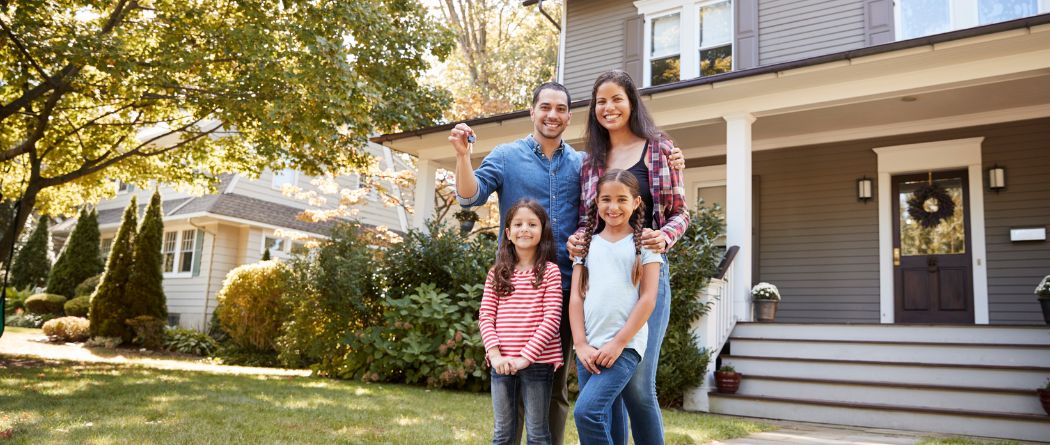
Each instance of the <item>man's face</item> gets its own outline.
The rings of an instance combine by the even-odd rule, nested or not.
[[[552,140],[560,140],[562,134],[565,130],[571,117],[567,96],[564,92],[550,88],[546,88],[539,93],[536,103],[530,110],[530,115],[534,125],[534,136]]]

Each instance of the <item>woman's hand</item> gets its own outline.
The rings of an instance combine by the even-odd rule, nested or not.
[[[643,230],[641,238],[642,246],[655,253],[665,253],[670,243],[670,238],[662,231],[647,228]]]
[[[570,257],[582,257],[584,252],[582,240],[575,234],[572,234],[568,239],[566,246]]]
[[[588,344],[583,345],[579,345],[575,347],[576,354],[579,360],[587,371],[596,375],[601,373],[595,361],[598,353],[598,350]]]
[[[605,344],[597,350],[596,364],[604,368],[611,368],[615,362],[622,353],[625,345],[614,339]]]
[[[685,168],[685,162],[684,157],[680,148],[676,146],[673,146],[671,154],[668,159],[671,166],[673,168],[680,171]]]

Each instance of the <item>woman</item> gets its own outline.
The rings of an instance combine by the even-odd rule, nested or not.
[[[639,181],[646,212],[642,245],[655,252],[664,253],[683,235],[689,223],[680,172],[669,165],[673,143],[656,126],[642,103],[634,82],[625,71],[613,70],[601,74],[595,82],[592,91],[585,136],[587,151],[581,170],[581,203],[579,229],[566,244],[571,255],[582,255],[582,230],[588,226],[585,204],[595,198],[598,179],[609,169],[622,169],[633,173]],[[664,442],[662,418],[656,394],[655,381],[660,349],[669,320],[670,294],[668,265],[666,258],[661,267],[656,305],[648,321],[647,353],[622,394],[623,403],[613,409],[613,417],[629,415],[634,442],[640,444],[659,444]],[[625,428],[613,432],[615,443],[627,444],[627,432]],[[626,422],[612,422],[626,427]]]

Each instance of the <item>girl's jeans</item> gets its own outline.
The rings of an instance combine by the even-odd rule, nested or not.
[[[622,427],[613,431],[614,444],[627,444],[628,423],[624,417],[629,415],[631,432],[636,444],[664,444],[664,433],[662,416],[657,398],[655,382],[661,347],[668,326],[671,302],[667,257],[664,254],[664,262],[661,266],[660,279],[655,307],[647,322],[648,336],[645,357],[639,364],[634,374],[623,391],[622,401],[613,412],[613,423]]]
[[[554,365],[541,363],[534,363],[526,368],[520,370],[514,375],[503,375],[491,370],[491,392],[495,422],[493,445],[516,444],[515,435],[517,429],[519,396],[523,402],[525,413],[524,419],[528,445],[549,445],[551,441],[548,416],[554,372]]]
[[[590,374],[577,357],[577,368],[580,390],[575,406],[574,415],[581,445],[597,445],[614,444],[612,432],[618,429],[626,428],[626,425],[618,425],[612,414],[622,392],[635,371],[641,358],[634,349],[625,349],[610,368],[602,369],[600,374]]]

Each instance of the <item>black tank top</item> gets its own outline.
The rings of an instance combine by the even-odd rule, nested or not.
[[[627,170],[635,176],[638,181],[640,190],[640,195],[645,206],[644,218],[643,223],[645,228],[659,229],[653,226],[653,196],[651,190],[649,178],[649,169],[644,162],[649,149],[649,144],[648,140],[643,148],[642,155],[638,162]]]

